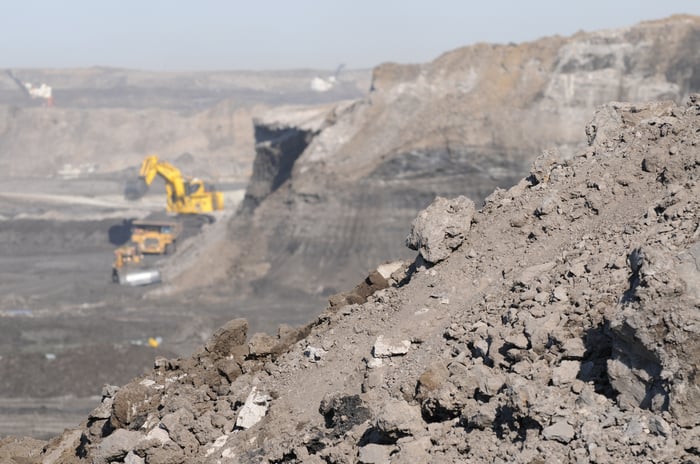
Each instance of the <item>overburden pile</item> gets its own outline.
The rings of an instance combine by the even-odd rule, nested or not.
[[[354,290],[331,298],[331,305],[310,324],[302,328],[280,327],[276,337],[258,333],[248,338],[246,321],[235,320],[222,327],[200,351],[185,359],[158,359],[154,370],[122,387],[104,387],[102,403],[81,426],[48,443],[10,439],[0,442],[0,462],[267,463],[595,462],[679,463],[700,461],[700,338],[700,184],[700,96],[692,95],[685,107],[666,102],[633,105],[613,103],[600,108],[586,130],[589,146],[570,160],[558,159],[555,152],[544,152],[533,164],[530,175],[508,190],[497,189],[478,210],[467,198],[438,199],[415,220],[406,242],[420,253],[414,262],[382,265]]]

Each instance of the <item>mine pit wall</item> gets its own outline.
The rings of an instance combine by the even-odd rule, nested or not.
[[[678,51],[673,51],[674,60],[668,66],[664,73],[668,82],[674,82],[678,84],[680,94],[684,99],[690,94],[696,92],[700,89],[700,30],[696,29],[690,29],[678,44]],[[669,97],[675,99],[675,95]]]
[[[327,180],[329,185],[317,195],[308,195],[291,189],[278,192],[279,196],[261,204],[255,215],[256,223],[263,225],[252,234],[259,243],[264,243],[268,272],[254,284],[257,293],[262,295],[300,293],[324,305],[327,296],[352,287],[370,270],[385,261],[415,258],[415,253],[404,247],[405,238],[417,213],[431,203],[436,196],[453,197],[466,194],[478,204],[497,187],[505,188],[515,184],[527,169],[518,161],[526,158],[525,154],[511,152],[501,147],[436,147],[431,150],[415,151],[394,156],[356,183],[348,183],[341,180]],[[265,150],[258,150],[257,166],[269,168],[272,164],[269,149],[264,145]],[[281,172],[267,171],[265,185],[270,186]],[[293,154],[283,154],[274,161],[279,165],[284,164],[278,160],[291,160]]]
[[[586,144],[583,128],[597,106],[611,100],[645,101],[663,99],[682,101],[687,93],[698,91],[698,27],[695,20],[681,18],[668,22],[653,22],[637,28],[595,33],[567,39],[552,38],[517,46],[487,46],[467,47],[450,52],[425,65],[384,64],[373,71],[371,103],[362,113],[355,110],[323,130],[318,139],[331,135],[347,136],[359,127],[363,135],[333,148],[344,158],[344,170],[356,154],[364,170],[372,157],[385,159],[354,183],[343,178],[330,179],[331,168],[320,169],[327,175],[311,180],[307,174],[279,188],[287,178],[302,150],[285,153],[285,139],[310,141],[301,129],[257,126],[258,147],[255,171],[243,208],[255,212],[253,225],[245,233],[254,238],[246,251],[267,268],[256,283],[257,291],[302,289],[305,294],[318,296],[353,287],[370,269],[385,260],[412,256],[402,244],[414,215],[438,195],[450,197],[466,193],[478,206],[495,187],[507,188],[528,175],[529,165],[544,149],[554,148],[554,157],[564,159]],[[503,63],[521,63],[519,67],[504,71]],[[303,156],[302,161],[313,170],[313,164]]]
[[[251,213],[271,193],[278,189],[290,176],[295,162],[307,147],[315,134],[313,132],[293,127],[271,127],[255,123],[254,127],[256,156],[253,165],[253,172],[240,209],[244,213]]]

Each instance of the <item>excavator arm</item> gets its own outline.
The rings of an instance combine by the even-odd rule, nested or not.
[[[179,169],[169,163],[164,161],[160,161],[156,155],[150,155],[144,159],[141,166],[139,176],[148,187],[158,174],[165,180],[170,195],[173,199],[184,197],[187,193],[184,179]]]
[[[146,157],[142,163],[139,173],[139,177],[144,181],[147,186],[150,186],[157,174],[158,157],[155,155],[151,155]]]

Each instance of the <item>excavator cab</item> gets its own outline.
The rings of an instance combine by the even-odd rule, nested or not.
[[[203,193],[207,191],[205,183],[200,179],[195,178],[186,182],[185,186],[186,194],[191,196],[192,195],[198,195]]]

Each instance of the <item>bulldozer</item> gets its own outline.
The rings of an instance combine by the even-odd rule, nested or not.
[[[224,209],[223,193],[219,192],[210,184],[201,179],[196,178],[184,177],[180,170],[168,162],[160,160],[157,155],[149,155],[143,161],[140,168],[138,180],[134,183],[128,184],[124,196],[129,200],[135,200],[143,196],[157,176],[162,177],[165,181],[167,197],[166,208],[168,212],[180,214],[202,214]]]
[[[177,240],[182,231],[182,224],[177,221],[137,220],[132,223],[131,241],[142,254],[155,254],[172,255],[176,250]]]
[[[139,286],[161,282],[160,272],[155,269],[148,269],[144,267],[144,258],[137,245],[133,244],[127,244],[117,248],[114,252],[115,258],[112,269],[112,282],[122,285]]]

